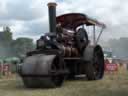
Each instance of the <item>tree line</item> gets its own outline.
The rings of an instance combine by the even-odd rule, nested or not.
[[[107,49],[111,49],[113,56],[117,57],[118,58],[128,58],[128,38],[126,37],[122,37],[118,39],[110,39],[107,41],[103,41],[102,39],[102,43],[101,43],[103,47]]]
[[[34,44],[32,39],[30,38],[23,38],[25,37],[17,38],[15,41],[12,37],[12,35],[13,35],[10,28],[7,26],[5,27],[4,27],[2,32],[0,34],[0,57],[13,57],[11,56],[19,57],[23,56],[27,53],[26,52],[30,51],[34,49]]]

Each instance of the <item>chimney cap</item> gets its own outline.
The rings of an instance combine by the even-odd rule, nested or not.
[[[58,5],[54,2],[50,2],[46,5],[51,6],[57,7],[56,6]]]

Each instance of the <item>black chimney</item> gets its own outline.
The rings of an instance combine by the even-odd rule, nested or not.
[[[57,4],[53,2],[49,2],[51,3],[48,3],[49,15],[49,31],[52,32],[56,32],[56,8]]]

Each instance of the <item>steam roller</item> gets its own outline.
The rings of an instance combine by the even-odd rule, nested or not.
[[[76,78],[77,75],[83,75],[89,80],[98,80],[103,78],[104,72],[104,57],[103,53],[102,48],[98,43],[99,37],[100,37],[102,32],[105,27],[106,26],[102,23],[90,18],[86,15],[81,13],[71,13],[65,14],[58,16],[56,16],[56,8],[57,4],[53,2],[49,2],[51,3],[48,3],[49,17],[49,31],[51,32],[46,33],[39,38],[36,43],[36,49],[27,53],[25,58],[22,64],[20,64],[18,72],[22,79],[25,86],[31,88],[35,88],[40,87],[49,88],[60,87],[66,79],[72,79]],[[91,26],[92,26],[93,30],[93,41],[91,44],[86,27]],[[101,30],[96,40],[95,36],[95,28],[100,26]]]

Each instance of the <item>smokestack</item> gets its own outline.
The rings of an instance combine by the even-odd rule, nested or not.
[[[57,4],[53,2],[49,2],[51,3],[48,3],[49,15],[49,31],[52,32],[56,32],[56,8]]]

